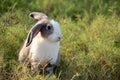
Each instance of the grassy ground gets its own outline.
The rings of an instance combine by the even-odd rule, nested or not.
[[[58,72],[58,76],[54,75],[51,80],[119,80],[120,76],[120,10],[119,5],[120,1],[118,0],[64,0],[66,1],[60,0],[49,0],[49,2],[46,0],[22,0],[18,1],[14,0],[1,0],[0,3],[0,80],[45,80],[49,77],[46,75],[40,75],[32,76],[28,73],[30,72],[23,73],[23,71],[21,65],[17,60],[18,60],[18,54],[21,48],[30,28],[35,24],[35,21],[28,16],[30,12],[35,11],[40,11],[45,13],[60,23],[63,36],[61,43],[60,51],[61,53],[61,62],[60,67]]]

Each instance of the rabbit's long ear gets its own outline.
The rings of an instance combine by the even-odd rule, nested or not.
[[[31,43],[33,39],[35,36],[36,34],[37,36],[37,34],[40,30],[40,29],[46,25],[43,24],[37,24],[39,25],[35,25],[31,30],[28,35],[27,42],[26,43],[26,47],[28,47]]]
[[[44,18],[46,18],[47,20],[48,16],[43,13],[37,12],[33,12],[28,15],[36,20],[40,20]]]

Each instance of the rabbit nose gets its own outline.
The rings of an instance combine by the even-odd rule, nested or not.
[[[58,37],[59,41],[61,38],[62,37]]]
[[[58,40],[61,40],[61,37],[58,37]]]

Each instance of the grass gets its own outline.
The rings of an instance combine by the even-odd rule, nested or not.
[[[120,17],[119,0],[112,1],[106,0],[70,0],[72,1],[67,0],[63,1],[64,0],[53,1],[55,0],[51,0],[48,2],[47,0],[41,1],[37,0],[31,1],[33,0],[23,0],[19,1],[13,0],[6,1],[8,0],[2,0],[4,1],[0,1],[0,10],[1,8],[0,15],[0,69],[0,80],[44,80],[48,79],[48,75],[38,75],[32,76],[28,71],[28,69],[26,73],[23,73],[22,67],[20,63],[18,61],[18,54],[25,40],[29,30],[35,23],[35,21],[28,16],[30,12],[35,11],[40,11],[45,13],[51,17],[59,22],[61,26],[61,30],[63,35],[63,37],[61,41],[60,53],[61,57],[61,63],[58,72],[58,76],[56,76],[57,73],[51,77],[52,79],[53,80],[119,80],[120,76]]]

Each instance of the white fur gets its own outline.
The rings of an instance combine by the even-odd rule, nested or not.
[[[59,39],[58,37],[62,37],[61,30],[60,32],[60,27],[59,23],[54,21],[55,20],[51,20],[50,22],[53,26],[54,29],[53,34],[48,37],[49,40],[53,42],[60,40]]]
[[[52,64],[56,64],[57,58],[58,58],[59,50],[60,41],[58,41],[58,37],[61,37],[60,26],[58,23],[53,20],[52,20],[49,22],[53,25],[54,31],[48,38],[44,38],[42,37],[40,31],[33,40],[31,46],[30,52],[31,56],[31,60],[36,61],[34,60],[39,60],[39,63],[42,65],[46,64],[46,62],[50,60],[51,65]]]

